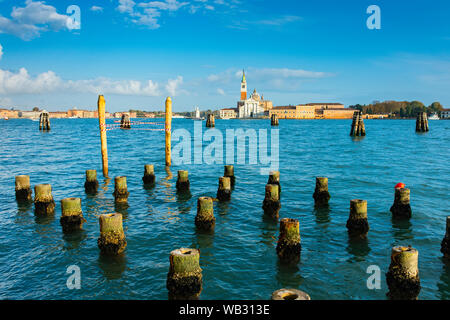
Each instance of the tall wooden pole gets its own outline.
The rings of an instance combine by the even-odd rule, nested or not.
[[[106,126],[105,121],[105,100],[103,95],[99,95],[98,102],[98,113],[99,123],[101,142],[102,165],[103,167],[103,175],[104,177],[108,177],[108,166],[107,143]]]
[[[172,101],[170,97],[167,97],[165,104],[165,158],[166,166],[171,166],[171,133],[172,111]]]

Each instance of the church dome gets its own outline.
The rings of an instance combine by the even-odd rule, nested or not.
[[[260,100],[260,96],[259,95],[256,91],[256,90],[255,88],[251,96],[251,98],[254,100],[258,100],[258,101]]]

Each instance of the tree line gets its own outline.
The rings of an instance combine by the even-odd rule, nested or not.
[[[416,117],[419,112],[425,112],[429,115],[433,113],[438,113],[439,117],[441,112],[444,109],[440,102],[434,102],[428,106],[425,106],[422,102],[418,101],[385,101],[383,102],[375,101],[371,104],[363,105],[358,104],[349,106],[349,108],[356,109],[361,111],[365,114],[390,114],[395,117],[407,118],[411,117],[412,118]]]

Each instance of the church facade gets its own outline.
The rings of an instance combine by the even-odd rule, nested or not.
[[[237,103],[237,113],[239,118],[255,118],[263,116],[265,112],[271,109],[272,105],[271,101],[267,101],[262,97],[254,90],[250,97],[247,97],[247,84],[244,70],[241,82],[241,87],[240,91],[241,91],[240,99]]]

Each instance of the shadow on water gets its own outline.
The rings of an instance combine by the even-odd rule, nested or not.
[[[298,263],[285,263],[278,260],[277,263],[277,271],[276,278],[280,285],[280,287],[293,288],[297,288],[301,285],[304,280],[300,273],[300,269]]]
[[[360,142],[366,137],[364,136],[350,136],[351,140],[354,142]]]
[[[191,205],[189,200],[192,198],[192,195],[190,191],[189,190],[187,191],[180,191],[176,192],[176,200],[178,208],[180,213],[185,214],[189,213],[191,209]]]
[[[443,267],[442,273],[440,277],[440,281],[438,281],[437,285],[441,301],[442,300],[449,300],[450,298],[450,259],[447,259],[442,257]]]
[[[267,246],[272,247],[276,244],[277,240],[276,238],[276,234],[278,230],[278,221],[264,214],[262,214],[261,233],[262,243],[266,244]]]
[[[330,212],[331,211],[329,206],[323,206],[321,207],[315,206],[313,211],[316,218],[316,223],[321,224],[325,224],[331,222],[331,219],[329,214]]]
[[[412,225],[410,221],[406,219],[398,219],[392,218],[393,234],[394,238],[398,241],[409,240],[413,238],[412,231]]]
[[[122,275],[126,268],[126,264],[127,262],[126,257],[124,252],[116,256],[104,255],[100,253],[99,255],[98,262],[99,266],[103,272],[104,277],[109,280],[113,280],[120,279]]]
[[[218,201],[217,204],[217,211],[218,215],[228,215],[229,211],[229,201]]]
[[[348,241],[348,245],[346,249],[348,253],[352,256],[348,261],[350,262],[361,261],[365,261],[365,257],[369,254],[371,250],[369,246],[369,242],[367,238],[368,237],[363,238],[359,237],[350,237],[349,235]]]
[[[107,192],[108,190],[108,186],[111,180],[111,178],[107,177],[105,178],[104,179],[103,183],[100,187],[102,191],[103,189],[103,192]]]
[[[55,218],[55,214],[52,214],[48,215],[35,215],[35,220],[36,224],[43,225],[47,225],[51,224],[54,220]]]
[[[127,202],[123,203],[115,202],[114,204],[114,208],[115,212],[122,214],[122,217],[124,220],[127,219],[128,215],[128,211],[129,205]]]
[[[83,241],[87,238],[87,234],[85,230],[78,230],[68,233],[63,233],[63,239],[65,242],[64,250],[70,250],[79,248],[80,245],[82,241]]]

